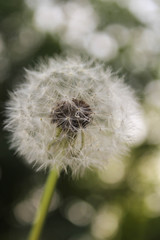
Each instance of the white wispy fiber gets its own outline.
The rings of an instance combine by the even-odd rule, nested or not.
[[[73,57],[63,59],[59,58],[46,61],[39,64],[35,70],[26,70],[25,80],[10,95],[10,99],[7,104],[7,119],[5,123],[5,128],[11,132],[11,146],[30,163],[36,164],[38,169],[45,168],[49,166],[57,168],[59,170],[67,170],[70,166],[74,175],[78,174],[87,168],[104,168],[108,160],[125,154],[129,147],[135,141],[140,130],[141,120],[139,106],[135,98],[133,91],[118,77],[109,70],[111,69],[106,69],[99,63],[84,60],[80,58]]]

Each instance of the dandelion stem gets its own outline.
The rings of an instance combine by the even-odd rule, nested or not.
[[[28,240],[38,240],[40,236],[42,229],[46,216],[51,200],[53,195],[56,183],[58,176],[57,170],[53,169],[50,172],[46,182],[45,188],[42,197],[39,208],[38,208],[34,223],[29,236]]]

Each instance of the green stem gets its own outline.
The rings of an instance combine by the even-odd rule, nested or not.
[[[57,179],[58,178],[58,174],[56,170],[54,169],[53,168],[50,172],[46,182],[44,193],[43,193],[39,208],[38,208],[35,220],[29,236],[28,240],[38,240],[40,236],[42,229],[46,216],[54,191]]]

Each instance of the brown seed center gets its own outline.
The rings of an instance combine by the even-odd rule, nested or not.
[[[92,118],[92,113],[93,113],[90,107],[87,103],[82,100],[80,100],[73,98],[71,102],[67,101],[62,101],[57,104],[55,108],[54,107],[51,113],[51,122],[57,124],[57,127],[61,127],[63,131],[75,133],[81,128],[84,128],[91,122]]]

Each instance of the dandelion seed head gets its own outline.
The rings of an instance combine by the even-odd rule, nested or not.
[[[7,118],[5,124],[5,128],[11,132],[11,146],[30,163],[34,163],[39,169],[48,167],[48,166],[67,171],[68,165],[72,170],[73,175],[82,172],[87,168],[103,168],[106,164],[108,160],[125,154],[131,144],[136,141],[137,134],[141,131],[140,127],[141,119],[139,106],[132,90],[119,78],[108,69],[105,70],[101,64],[90,61],[84,61],[83,59],[74,57],[63,59],[59,58],[55,59],[50,59],[46,62],[40,63],[35,70],[26,70],[25,79],[24,83],[20,84],[15,91],[10,93],[10,99],[7,104]]]

